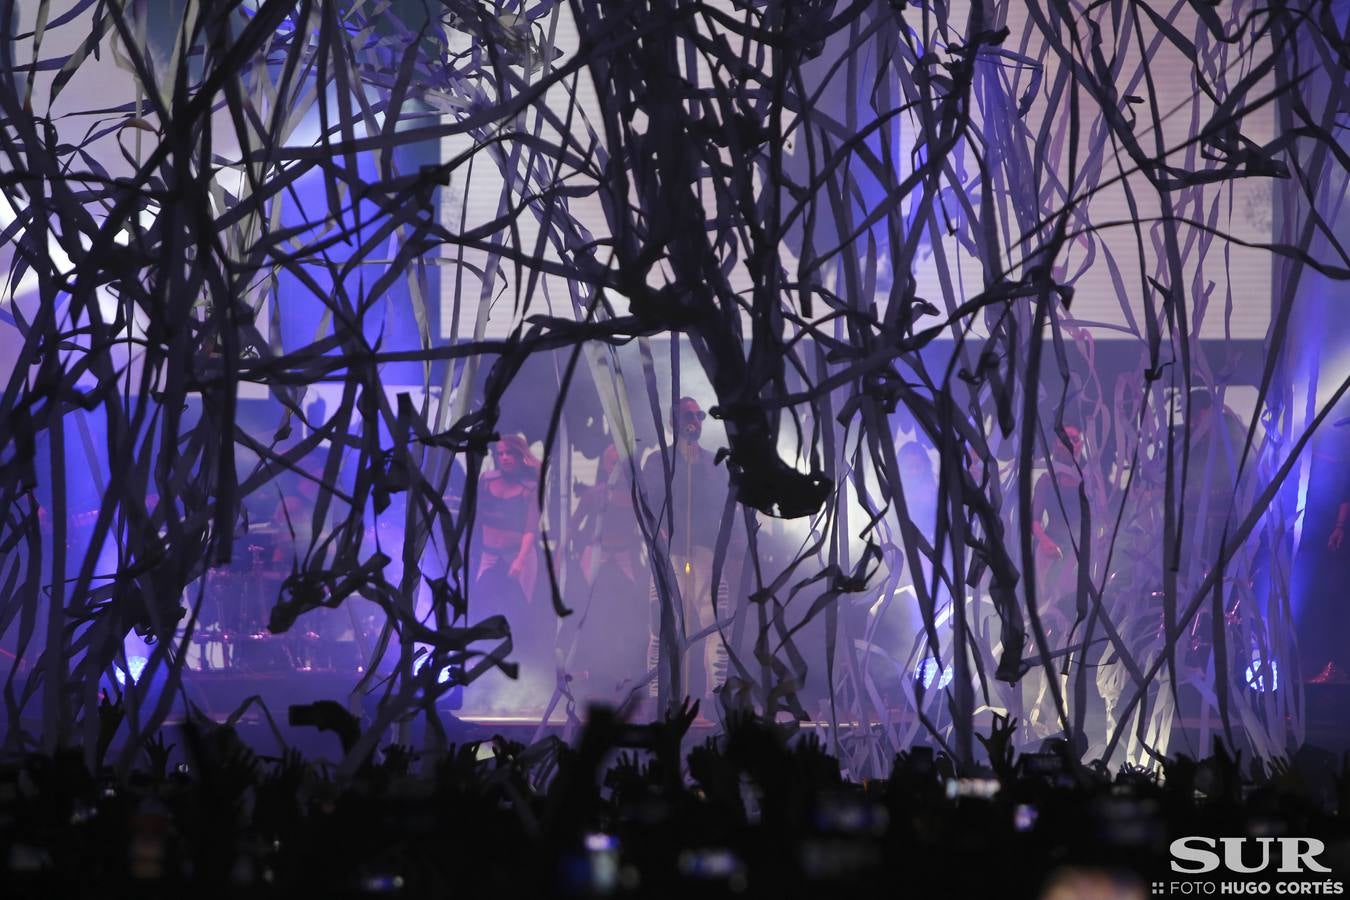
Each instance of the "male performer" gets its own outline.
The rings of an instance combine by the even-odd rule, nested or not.
[[[727,593],[725,578],[719,579],[714,596],[712,581],[713,558],[727,495],[726,474],[714,465],[713,455],[699,445],[705,413],[694,399],[682,396],[671,412],[676,444],[670,454],[653,453],[645,461],[642,472],[646,500],[657,521],[658,539],[667,547],[678,593],[677,632],[687,640],[714,623]],[[703,695],[705,710],[725,676],[727,661],[725,646],[719,633],[715,630],[702,639],[706,690]],[[653,627],[649,643],[648,666],[656,669],[660,660],[660,606],[657,583],[653,577],[649,595],[652,603]],[[657,693],[657,679],[650,681],[650,694]],[[666,470],[667,458],[674,468],[670,473]],[[679,685],[681,696],[687,685]]]

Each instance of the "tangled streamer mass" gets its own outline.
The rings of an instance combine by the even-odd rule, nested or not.
[[[693,698],[712,727],[738,710],[817,734],[852,778],[876,777],[902,749],[927,742],[963,766],[983,759],[992,733],[1022,749],[1058,739],[1079,758],[1148,767],[1219,740],[1263,761],[1286,757],[1311,727],[1304,686],[1336,680],[1348,662],[1332,597],[1344,514],[1348,327],[1344,309],[1348,10],[1337,2],[646,0],[546,2],[6,0],[0,3],[0,261],[0,643],[7,747],[80,752],[125,771],[160,727],[210,706],[210,686],[264,672],[294,684],[312,676],[364,724],[337,766],[350,775],[389,734],[444,748],[459,717],[512,716],[571,735],[591,702],[659,714]],[[259,686],[224,721],[257,715]]]

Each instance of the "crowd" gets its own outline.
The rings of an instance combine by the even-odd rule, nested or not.
[[[575,743],[550,740],[528,747],[503,739],[450,747],[435,756],[388,744],[346,778],[290,749],[278,757],[259,756],[230,728],[202,720],[144,745],[135,768],[121,777],[105,766],[91,772],[80,749],[9,758],[0,769],[0,897],[26,897],[665,897],[770,896],[774,897],[1103,898],[1148,896],[1150,883],[1171,877],[1169,846],[1179,835],[1311,836],[1327,843],[1321,862],[1344,874],[1350,850],[1350,763],[1325,767],[1247,764],[1218,745],[1209,759],[1170,758],[1159,774],[1080,763],[1065,742],[1048,742],[1043,752],[1015,756],[1005,727],[983,738],[986,765],[962,771],[948,755],[920,746],[897,755],[889,779],[852,784],[814,733],[748,716],[732,717],[723,733],[689,749],[686,736],[697,709],[687,704],[681,714],[639,726],[597,707]],[[331,728],[350,746],[360,726],[334,703],[292,709],[292,722]]]

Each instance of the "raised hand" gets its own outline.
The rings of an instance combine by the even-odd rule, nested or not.
[[[166,746],[162,729],[153,736],[144,738],[142,742],[142,748],[147,758],[151,773],[155,778],[161,780],[166,777],[169,757],[176,744],[170,744]]]
[[[989,758],[991,766],[1000,779],[1012,778],[1015,774],[1013,762],[1013,738],[1018,720],[999,714],[994,714],[989,736],[977,734],[976,736],[984,747]]]

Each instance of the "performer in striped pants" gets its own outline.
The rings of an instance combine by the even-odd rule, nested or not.
[[[699,445],[705,413],[694,399],[683,396],[672,411],[672,425],[676,434],[675,446],[670,454],[652,453],[643,465],[642,474],[647,501],[658,520],[659,540],[666,543],[679,597],[676,607],[677,632],[681,637],[683,654],[701,646],[704,672],[704,708],[708,708],[726,675],[728,653],[718,630],[697,637],[726,613],[727,584],[720,578],[714,594],[712,582],[713,559],[727,494],[727,473],[714,465],[714,455]],[[656,668],[660,662],[660,629],[661,607],[657,582],[654,576],[648,592],[653,614],[648,656],[649,667]],[[685,683],[678,686],[677,698],[688,694],[688,666],[682,665]],[[653,678],[648,689],[653,696],[657,693],[658,682]]]

